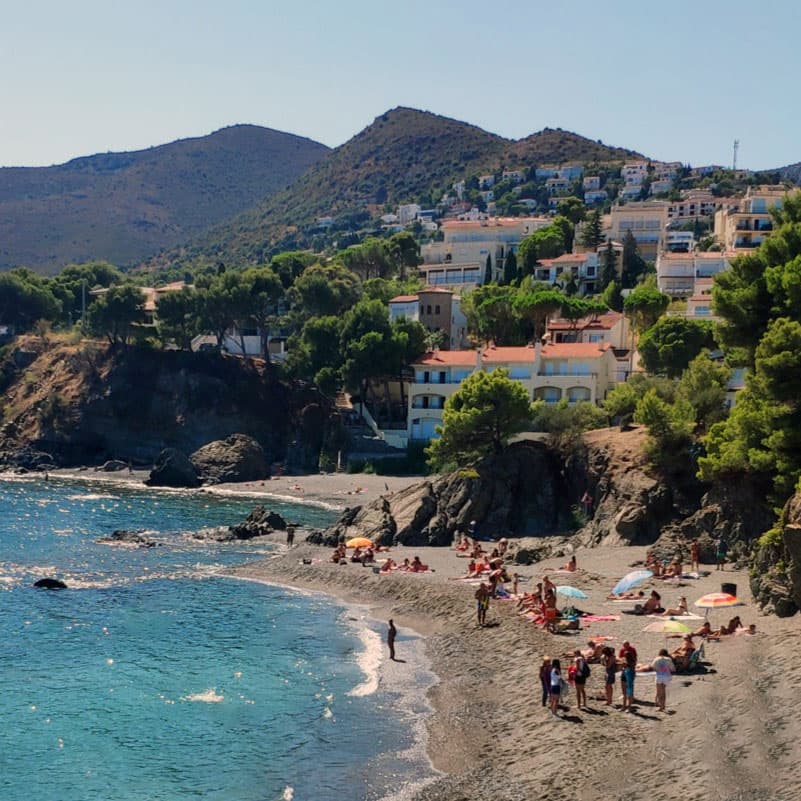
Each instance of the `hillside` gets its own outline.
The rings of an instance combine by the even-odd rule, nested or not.
[[[61,165],[38,168],[12,167],[0,168],[0,270],[21,265],[51,274],[67,263],[104,258],[121,267],[135,263],[165,248],[174,247],[229,219],[291,183],[328,152],[328,147],[308,139],[253,125],[237,125],[200,137],[133,152],[100,154],[76,159]]]
[[[772,180],[787,181],[791,181],[796,184],[801,183],[801,162],[797,162],[792,164],[776,168],[772,170],[765,171],[759,174],[769,177]]]
[[[365,216],[365,211],[442,194],[453,181],[474,174],[506,168],[520,168],[548,162],[576,160],[599,162],[619,161],[639,155],[632,151],[609,147],[569,132],[548,129],[513,142],[469,124],[430,113],[401,107],[383,114],[356,136],[330,153],[294,184],[194,242],[183,252],[182,257],[244,262],[261,262],[278,250],[309,246],[313,243],[315,220],[319,217]]]

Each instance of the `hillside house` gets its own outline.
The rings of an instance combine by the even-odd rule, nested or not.
[[[520,347],[490,347],[474,350],[434,351],[423,355],[411,365],[414,376],[407,389],[408,405],[407,431],[410,440],[429,440],[436,436],[435,427],[441,424],[445,401],[457,391],[462,381],[475,371],[503,368],[509,371],[509,376],[523,385],[532,400],[540,399],[553,404],[565,397],[570,404],[580,401],[598,402],[603,399],[614,381],[616,369],[614,352],[608,343],[539,344]]]
[[[442,288],[430,287],[411,295],[396,296],[389,301],[389,320],[406,319],[420,322],[428,331],[442,331],[446,338],[445,350],[464,348],[467,344],[467,320],[460,306],[460,298],[451,291]]]
[[[714,235],[725,251],[747,252],[759,246],[773,229],[773,220],[770,213],[773,208],[780,208],[786,191],[783,187],[764,185],[757,187],[749,187],[745,195],[734,208],[723,208],[716,212],[714,220]]]
[[[580,295],[594,294],[599,275],[599,258],[596,252],[566,254],[552,259],[541,259],[534,268],[534,280],[547,282],[551,284],[564,283],[572,279],[577,284]]]

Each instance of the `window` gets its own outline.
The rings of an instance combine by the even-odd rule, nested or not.
[[[435,314],[439,315],[440,313],[440,305],[436,305],[435,308]]]
[[[426,308],[426,313],[429,315],[431,315],[432,311],[432,309],[431,305],[427,305]]]

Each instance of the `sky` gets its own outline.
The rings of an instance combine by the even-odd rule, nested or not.
[[[133,150],[210,132],[235,123],[253,123],[312,138],[333,147],[342,144],[391,107],[410,106],[466,121],[508,138],[521,138],[545,127],[566,129],[659,159],[693,164],[731,164],[733,140],[739,139],[738,166],[761,170],[801,161],[801,108],[799,97],[801,5],[794,0],[676,0],[672,2],[561,0],[483,0],[383,2],[379,0],[143,0],[125,3],[94,0],[4,0],[0,24],[0,166],[41,166],[99,152]]]

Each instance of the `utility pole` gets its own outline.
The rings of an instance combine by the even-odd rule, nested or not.
[[[736,172],[737,166],[737,158],[739,146],[739,140],[735,139],[733,143],[733,149],[732,170]]]
[[[82,281],[82,291],[81,324],[81,328],[82,332],[85,332],[85,325],[86,303],[86,281],[85,277]]]

